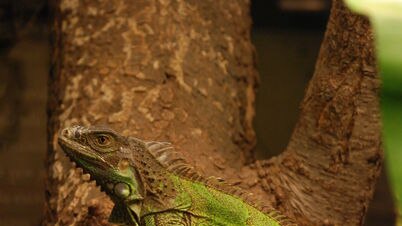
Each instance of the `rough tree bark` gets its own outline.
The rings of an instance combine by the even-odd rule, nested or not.
[[[302,225],[361,225],[377,177],[382,156],[380,146],[377,91],[378,87],[369,26],[366,20],[349,12],[339,0],[335,0],[316,70],[302,105],[302,114],[287,148],[283,154],[270,160],[256,161],[253,156],[255,137],[251,124],[254,114],[254,89],[257,76],[253,47],[250,40],[249,0],[192,1],[184,0],[134,1],[129,3],[119,0],[63,0],[55,3],[53,67],[50,80],[48,133],[49,137],[47,195],[44,225],[105,225],[113,203],[91,181],[89,184],[64,156],[55,143],[58,129],[71,124],[107,124],[124,134],[152,140],[169,140],[205,175],[215,175],[229,179],[252,191],[272,205],[293,217]]]
[[[373,38],[369,24],[366,19],[351,13],[340,0],[334,0],[325,36],[321,48],[314,75],[308,86],[304,99],[301,105],[301,115],[286,149],[283,154],[268,161],[262,161],[249,168],[257,172],[260,179],[260,187],[254,188],[255,192],[259,192],[261,187],[265,190],[264,195],[274,201],[276,206],[295,218],[304,225],[361,225],[373,193],[374,187],[379,174],[382,160],[378,93],[380,84],[377,74],[372,42]]]

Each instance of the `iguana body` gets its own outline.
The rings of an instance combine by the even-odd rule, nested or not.
[[[165,142],[147,142],[134,138],[122,136],[109,129],[101,128],[87,128],[76,126],[63,129],[59,135],[59,144],[70,158],[96,181],[100,186],[111,198],[115,204],[109,220],[120,225],[163,226],[183,225],[190,226],[228,225],[261,226],[282,226],[291,224],[274,211],[264,213],[243,200],[237,189],[233,189],[214,179],[204,179],[180,158],[176,154],[170,144]]]

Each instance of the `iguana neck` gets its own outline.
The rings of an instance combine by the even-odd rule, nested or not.
[[[155,159],[145,146],[141,147],[138,147],[139,140],[132,138],[134,140],[130,141],[131,150],[127,150],[132,153],[132,159],[130,159],[130,165],[137,170],[144,190],[144,199],[141,201],[142,205],[141,216],[152,213],[161,212],[172,209],[177,209],[186,204],[181,203],[176,201],[176,197],[179,195],[183,195],[183,191],[180,190],[180,186],[178,186],[171,173]]]

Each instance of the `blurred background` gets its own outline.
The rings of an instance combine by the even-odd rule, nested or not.
[[[48,22],[49,14],[45,0],[0,0],[0,226],[29,226],[40,225],[44,196],[44,164],[46,152],[46,112],[47,78],[49,70],[49,59]],[[254,23],[252,34],[253,41],[257,51],[258,68],[260,73],[260,83],[257,95],[255,127],[258,139],[257,148],[258,157],[262,159],[280,153],[286,145],[299,114],[299,104],[303,96],[305,88],[312,74],[329,13],[330,0],[252,0],[252,15]],[[382,174],[377,187],[374,199],[369,208],[369,213],[366,219],[365,226],[393,225],[394,217],[393,208],[386,177]]]

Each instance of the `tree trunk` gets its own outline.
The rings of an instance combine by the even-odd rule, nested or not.
[[[107,225],[107,218],[113,204],[92,182],[88,183],[64,156],[55,141],[58,128],[74,124],[107,124],[123,134],[149,140],[169,140],[205,175],[213,175],[236,181],[244,181],[239,186],[252,190],[257,195],[297,220],[302,225],[361,225],[377,177],[381,158],[377,95],[378,83],[376,76],[369,26],[365,19],[351,14],[338,0],[334,0],[331,17],[316,69],[302,105],[302,115],[284,154],[270,160],[255,162],[253,151],[255,140],[252,124],[254,113],[254,91],[257,75],[255,68],[254,51],[250,39],[249,0],[194,1],[171,0],[126,2],[117,0],[99,1],[62,0],[55,4],[53,65],[50,80],[48,133],[49,137],[47,196],[44,225]]]
[[[250,39],[249,1],[134,1],[129,4],[119,0],[98,2],[94,1],[76,1],[64,0],[55,6],[57,13],[54,26],[55,32],[54,64],[49,103],[49,159],[47,225],[57,223],[67,225],[91,221],[105,223],[111,207],[110,201],[93,184],[83,183],[80,175],[63,156],[55,142],[57,129],[73,124],[107,124],[124,134],[150,140],[170,140],[178,150],[191,155],[194,164],[208,175],[225,175],[223,166],[239,169],[250,156],[255,139],[251,125],[253,116],[254,89],[256,78],[253,50]]]

